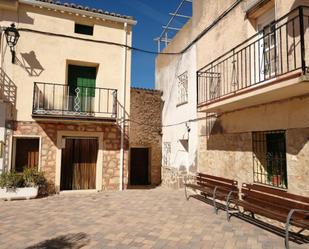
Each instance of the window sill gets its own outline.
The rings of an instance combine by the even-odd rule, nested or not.
[[[189,103],[187,102],[189,101],[185,101],[185,102],[180,103],[175,106],[178,107],[182,106]]]

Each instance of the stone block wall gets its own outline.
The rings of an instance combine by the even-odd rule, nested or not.
[[[228,113],[221,113],[212,124],[208,127],[209,124],[202,119],[199,123],[199,139],[198,162],[198,171],[214,175],[238,180],[240,186],[242,182],[253,183],[253,162],[252,139],[252,132],[257,131],[264,131],[285,130],[288,185],[288,192],[305,196],[309,196],[309,114],[308,110],[309,102],[309,95],[295,98],[262,105],[248,108]]]
[[[183,188],[184,187],[185,179],[184,177],[189,173],[185,170],[187,169],[179,169],[175,167],[162,167],[162,186],[164,186],[168,188],[175,189]]]
[[[120,129],[116,124],[72,123],[58,123],[36,122],[15,122],[11,124],[12,134],[19,136],[23,135],[28,136],[41,136],[41,169],[44,173],[50,185],[50,189],[54,191],[55,182],[56,164],[57,133],[59,131],[90,132],[94,132],[103,133],[103,183],[102,190],[115,190],[119,189],[120,156],[120,140],[121,134]],[[126,187],[128,180],[127,181],[128,156],[128,139],[125,139],[125,146],[124,183]]]
[[[149,148],[151,153],[150,158],[151,175],[150,180],[152,185],[159,185],[161,182],[161,163],[162,159],[161,138],[161,127],[162,123],[161,118],[161,111],[162,107],[161,92],[156,90],[133,88],[131,90],[130,122],[130,147],[145,147]]]

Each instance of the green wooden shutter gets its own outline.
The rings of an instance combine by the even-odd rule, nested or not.
[[[80,96],[87,97],[95,97],[95,91],[96,83],[95,79],[83,78],[78,77],[77,80],[77,87],[81,88],[80,89]]]

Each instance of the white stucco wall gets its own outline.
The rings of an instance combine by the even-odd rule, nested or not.
[[[5,128],[6,112],[6,104],[2,102],[0,102],[0,142],[5,142],[5,138],[6,132]],[[4,153],[2,153],[2,157],[0,157],[0,174],[1,174],[4,168],[3,161],[3,157]],[[1,151],[0,153],[1,155]]]
[[[198,136],[197,121],[192,121],[197,119],[196,96],[196,47],[194,46],[183,55],[170,57],[169,62],[159,68],[156,68],[156,88],[164,92],[162,97],[164,104],[162,114],[163,136],[162,138],[163,146],[162,145],[163,161],[165,156],[164,145],[165,142],[171,142],[171,150],[169,163],[168,167],[174,167],[178,169],[184,170],[184,169],[193,171],[195,169],[197,154],[197,146]],[[188,103],[178,106],[178,76],[187,71],[188,75]],[[188,139],[188,152],[184,147],[180,141],[182,139]],[[187,126],[191,128],[188,134]]]

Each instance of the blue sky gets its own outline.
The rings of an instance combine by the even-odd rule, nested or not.
[[[162,25],[166,24],[170,18],[169,13],[174,12],[181,0],[71,0],[70,2],[78,3],[84,6],[99,8],[110,12],[114,12],[126,15],[134,16],[138,23],[134,28],[133,33],[133,46],[147,50],[157,51],[157,45],[153,39],[161,34],[162,30]],[[132,86],[148,88],[153,88],[155,79],[155,55],[152,55],[139,52],[133,52],[132,65],[132,79],[131,77]],[[182,13],[187,14],[191,14],[190,4],[186,3],[182,9]],[[185,20],[179,17],[173,25],[177,27],[182,26]]]

